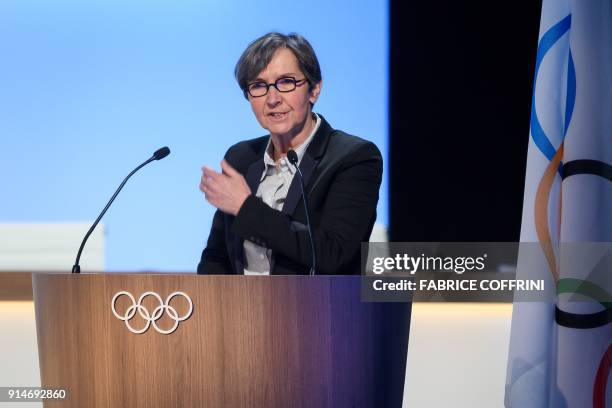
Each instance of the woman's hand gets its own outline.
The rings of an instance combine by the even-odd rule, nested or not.
[[[224,160],[221,163],[222,173],[219,173],[207,167],[202,168],[203,174],[201,178],[200,189],[204,194],[206,199],[209,203],[223,212],[236,216],[247,197],[252,194],[250,189],[244,177]]]

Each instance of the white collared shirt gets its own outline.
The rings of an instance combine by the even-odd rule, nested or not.
[[[280,158],[276,163],[271,154],[273,150],[273,146],[270,138],[264,154],[264,161],[265,167],[256,194],[266,204],[272,208],[281,211],[296,170],[286,157]],[[272,250],[258,245],[246,239],[243,244],[245,259],[245,264],[244,275],[269,275],[272,256]],[[306,140],[294,149],[297,155],[299,164],[320,125],[321,121],[320,117],[314,112],[316,120],[315,125],[311,133]]]

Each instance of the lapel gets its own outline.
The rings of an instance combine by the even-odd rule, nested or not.
[[[300,162],[299,167],[303,175],[304,184],[306,191],[314,171],[326,149],[331,134],[333,130],[322,115],[318,114],[322,121],[320,125],[305,153]],[[299,175],[296,174],[293,178],[286,197],[282,212],[288,215],[293,214],[295,208],[301,199],[301,188],[299,182]]]
[[[252,194],[256,193],[265,167],[264,160],[262,154],[261,158],[250,165],[247,170],[246,176],[246,180],[251,190]]]
[[[283,206],[282,213],[289,215],[293,213],[297,204],[301,199],[301,189],[299,181],[299,175],[296,173],[291,183]],[[305,190],[307,187],[312,174],[312,173],[318,162],[305,152],[305,153],[300,162],[299,167],[303,175]]]

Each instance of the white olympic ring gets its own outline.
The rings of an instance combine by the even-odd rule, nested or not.
[[[166,299],[164,303],[159,294],[151,291],[146,292],[141,295],[137,302],[132,294],[126,291],[120,291],[115,294],[111,301],[111,308],[114,315],[120,320],[124,321],[128,329],[135,334],[141,334],[147,331],[152,323],[157,332],[161,334],[169,334],[173,332],[178,328],[179,322],[183,321],[189,318],[193,311],[193,304],[191,298],[183,292],[178,291],[171,293]],[[189,309],[184,316],[179,317],[178,312],[169,304],[172,298],[179,295],[184,297],[189,303]],[[118,298],[123,295],[127,295],[133,304],[127,308],[125,313],[122,317],[116,310],[115,305]],[[169,317],[174,321],[174,325],[170,329],[166,330],[160,329],[156,323],[163,315],[166,311]],[[148,296],[154,296],[160,304],[154,309],[152,314],[142,305],[142,301]],[[135,315],[137,309],[139,314],[147,322],[145,326],[139,330],[134,329],[129,322]]]

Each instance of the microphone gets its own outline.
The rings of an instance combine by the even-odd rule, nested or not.
[[[164,158],[170,154],[170,149],[166,146],[165,146],[155,151],[151,159],[156,160],[160,160]]]
[[[153,153],[153,155],[147,160],[134,169],[123,181],[113,195],[102,211],[86,234],[82,242],[78,251],[75,263],[72,269],[72,273],[80,273],[80,266],[79,264],[81,255],[85,245],[89,237],[112,203],[123,187],[131,176],[147,164],[155,160],[161,160],[170,154],[170,149],[167,147],[162,147]]]
[[[316,275],[316,255],[314,239],[314,233],[312,225],[310,219],[310,213],[309,206],[304,184],[302,172],[298,166],[298,158],[297,153],[293,150],[289,150],[287,153],[287,158],[291,164],[293,164],[296,169],[299,176],[299,180],[301,188],[305,211],[308,230],[310,242],[311,252],[311,257],[312,263],[310,271],[310,275]]]

